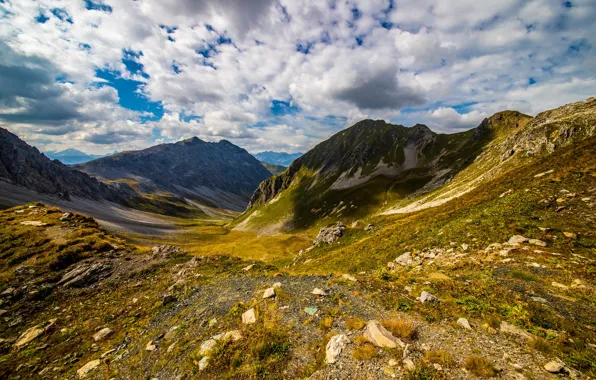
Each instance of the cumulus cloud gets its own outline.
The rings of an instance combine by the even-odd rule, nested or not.
[[[408,125],[424,122],[437,131],[450,132],[475,127],[484,117],[505,109],[516,109],[529,114],[594,95],[596,76],[596,5],[591,0],[508,0],[486,3],[469,0],[366,0],[324,1],[304,0],[186,0],[94,1],[92,7],[80,0],[3,1],[0,10],[0,123],[44,148],[78,147],[96,154],[135,148],[196,136],[209,140],[227,139],[252,151],[267,150],[305,151],[332,134],[366,117]],[[289,107],[273,107],[281,101]]]

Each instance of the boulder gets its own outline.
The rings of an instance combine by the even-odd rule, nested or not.
[[[336,362],[340,354],[345,347],[350,341],[348,337],[343,334],[339,334],[341,335],[336,335],[331,338],[328,343],[326,347],[326,364],[332,364]]]
[[[82,263],[78,265],[73,269],[66,273],[58,283],[58,285],[62,285],[65,287],[84,287],[99,281],[101,279],[107,277],[111,274],[112,270],[111,266],[103,262],[96,262],[94,263]]]
[[[528,242],[529,240],[529,239],[520,235],[514,235],[508,240],[507,244],[512,245],[516,245]]]
[[[245,324],[252,324],[256,323],[256,319],[255,310],[253,307],[242,314],[242,323]]]
[[[460,318],[457,320],[457,324],[464,328],[468,330],[472,330],[472,329],[471,325],[470,325],[468,320],[464,318]]]
[[[98,359],[91,361],[87,363],[77,371],[77,373],[78,377],[82,378],[86,377],[89,373],[98,367],[101,363],[102,362]]]
[[[432,303],[436,303],[440,302],[440,300],[429,292],[423,291],[418,299],[419,299],[421,303],[425,303],[428,302]]]
[[[42,325],[37,325],[30,328],[21,334],[15,343],[15,347],[20,348],[25,346],[32,341],[40,336],[54,326],[57,320],[58,319],[50,319],[46,324]]]
[[[504,333],[518,336],[527,339],[531,338],[531,334],[528,333],[515,326],[508,323],[504,321],[502,321],[500,327],[500,331]]]
[[[396,263],[402,266],[406,266],[412,264],[413,260],[412,262],[411,253],[409,252],[405,252],[394,260],[395,262]]]
[[[333,243],[343,236],[343,233],[346,228],[340,221],[334,226],[328,227],[320,229],[319,233],[313,242],[313,246],[316,246],[322,243],[329,244]]]
[[[551,373],[555,374],[560,373],[564,370],[565,366],[562,362],[556,360],[550,362],[545,365],[544,366],[545,370]]]
[[[96,342],[104,339],[113,333],[113,329],[112,331],[111,329],[106,327],[100,330],[95,334],[94,333],[93,338]]]
[[[218,334],[203,342],[200,347],[198,354],[201,356],[208,356],[217,345],[219,343],[224,343],[230,341],[237,341],[243,338],[239,330],[233,330],[228,332]]]
[[[275,291],[274,287],[270,287],[272,288],[268,288],[264,291],[263,298],[265,299],[275,297]]]
[[[366,329],[363,335],[370,342],[379,347],[395,348],[399,346],[403,348],[405,347],[405,344],[399,339],[394,336],[381,325],[378,321],[374,320],[370,320],[367,324]]]
[[[546,247],[547,245],[547,243],[543,241],[536,239],[529,239],[529,244],[539,246]]]

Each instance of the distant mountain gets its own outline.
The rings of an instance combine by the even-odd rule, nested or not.
[[[206,206],[238,211],[244,210],[253,192],[258,186],[260,182],[270,177],[271,173],[256,159],[245,150],[225,140],[216,143],[206,142],[195,137],[173,144],[162,144],[144,150],[124,152],[74,166],[77,168],[104,181],[124,181],[140,192],[157,196],[163,195],[180,197]]]
[[[73,196],[96,200],[107,200],[121,202],[131,197],[135,193],[128,186],[120,184],[108,185],[102,183],[82,172],[71,168],[56,160],[52,160],[41,153],[35,148],[29,145],[7,130],[0,127],[0,181],[13,186],[21,186],[38,193],[52,195],[67,199]]]
[[[76,164],[88,162],[98,158],[105,157],[105,155],[93,155],[85,153],[76,149],[68,149],[61,151],[51,151],[45,152],[45,155],[52,159],[58,160],[67,165],[71,165]]]
[[[273,176],[278,175],[285,171],[287,167],[286,166],[271,164],[261,161],[261,163]]]
[[[260,161],[275,165],[281,165],[287,167],[295,160],[303,155],[303,153],[290,153],[280,152],[267,151],[259,153],[253,155]]]
[[[436,134],[421,123],[410,128],[389,124],[381,120],[364,120],[324,141],[292,163],[285,172],[262,183],[252,197],[247,211],[235,222],[239,229],[268,230],[290,230],[303,229],[341,219],[347,221],[360,219],[379,212],[388,213],[410,212],[439,205],[470,191],[484,182],[525,163],[529,158],[547,155],[560,148],[593,136],[596,129],[596,97],[583,102],[573,103],[532,117],[515,111],[502,111],[484,120],[477,128],[456,134]]]

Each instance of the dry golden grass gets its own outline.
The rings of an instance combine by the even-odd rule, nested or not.
[[[352,355],[355,359],[360,360],[369,360],[378,355],[377,354],[377,349],[371,344],[367,342],[354,348],[352,352]]]
[[[361,318],[349,318],[345,323],[347,328],[351,330],[359,330],[363,328],[366,324],[365,320]]]
[[[326,316],[321,319],[319,323],[319,327],[324,330],[328,330],[331,329],[333,322],[333,318],[329,316]]]
[[[454,366],[456,362],[448,351],[444,350],[433,350],[425,352],[424,359],[429,362],[439,364],[444,367],[449,367]]]
[[[392,320],[385,320],[380,323],[395,336],[401,338],[405,339],[412,340],[416,339],[417,335],[417,327],[412,321],[404,319],[396,319]]]
[[[464,368],[471,372],[473,374],[480,377],[494,377],[497,373],[497,371],[489,360],[479,356],[473,355],[467,357],[464,363]]]

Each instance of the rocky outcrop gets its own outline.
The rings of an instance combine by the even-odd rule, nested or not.
[[[109,264],[102,262],[96,262],[94,263],[82,263],[78,265],[73,269],[66,273],[58,283],[59,285],[63,285],[65,287],[82,287],[90,285],[109,275],[112,269]]]
[[[341,222],[339,222],[333,226],[320,229],[319,233],[313,242],[313,246],[317,246],[323,243],[327,244],[331,244],[335,242],[342,237],[344,232],[346,228]]]

